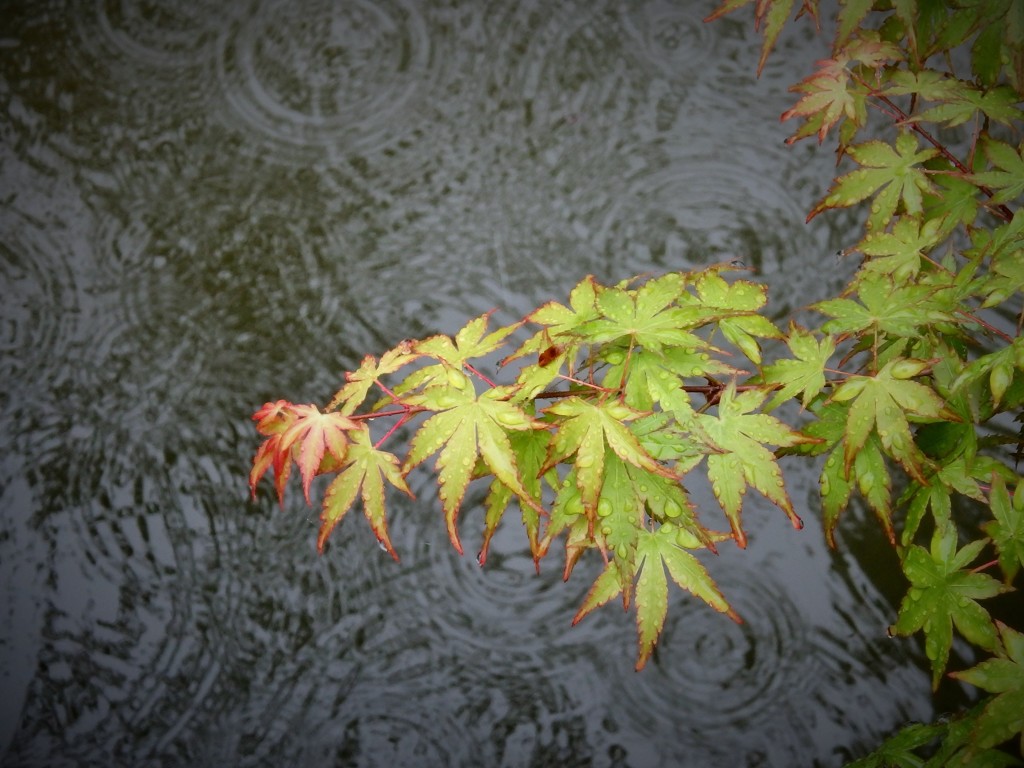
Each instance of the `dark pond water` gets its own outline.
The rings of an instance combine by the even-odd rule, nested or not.
[[[749,551],[728,550],[708,564],[747,623],[737,626],[676,591],[659,651],[647,670],[636,674],[633,617],[608,607],[572,629],[569,623],[600,563],[585,561],[567,586],[555,561],[535,576],[522,533],[511,519],[496,537],[486,569],[451,551],[428,476],[413,477],[419,502],[396,502],[391,530],[401,563],[382,553],[360,517],[345,521],[324,557],[315,556],[316,516],[295,494],[281,512],[266,490],[255,504],[247,499],[246,474],[257,440],[248,415],[267,399],[326,402],[347,368],[405,337],[452,330],[484,310],[511,322],[591,273],[606,280],[742,257],[769,287],[778,316],[836,290],[851,266],[835,260],[855,220],[832,215],[805,227],[803,217],[829,180],[834,158],[809,144],[787,149],[777,117],[792,101],[786,91],[826,49],[808,27],[789,34],[759,80],[753,78],[759,45],[749,14],[705,26],[713,2],[308,1],[192,2],[113,0],[81,2],[4,2],[0,30],[0,683],[0,754],[4,766],[838,766],[905,721],[934,715],[917,645],[884,636],[894,613],[893,558],[851,514],[837,556],[823,546],[814,470],[787,464],[793,496],[808,526],[795,532],[779,511],[751,500]],[[481,514],[469,511],[462,526],[468,553],[477,551]]]

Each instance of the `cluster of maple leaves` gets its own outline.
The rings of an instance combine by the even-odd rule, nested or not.
[[[759,340],[783,335],[758,312],[766,303],[765,287],[743,279],[729,283],[722,275],[728,264],[693,273],[670,273],[645,282],[603,286],[588,276],[571,292],[568,307],[552,301],[516,324],[488,331],[489,315],[474,319],[456,334],[403,342],[379,358],[368,355],[325,409],[281,401],[267,404],[253,416],[265,439],[256,456],[250,478],[254,494],[259,479],[270,469],[281,501],[293,467],[297,466],[307,503],[314,476],[336,474],[324,492],[319,548],[358,499],[378,540],[395,558],[386,523],[386,484],[410,495],[406,475],[434,455],[440,500],[452,545],[463,552],[456,522],[471,481],[489,479],[481,565],[492,536],[507,509],[515,503],[524,522],[531,550],[538,564],[556,538],[565,535],[565,578],[586,549],[598,549],[607,564],[575,619],[617,596],[636,605],[640,650],[638,666],[645,664],[662,628],[668,604],[666,576],[734,619],[739,620],[692,549],[710,548],[729,536],[745,546],[741,515],[744,492],[751,486],[780,507],[800,527],[771,446],[816,442],[761,410],[782,370],[766,365],[767,383],[736,385],[737,370],[703,332],[713,328],[754,363],[762,362]],[[706,474],[730,524],[730,534],[708,529],[700,521],[681,479],[706,460]],[[533,326],[539,329],[498,362],[504,372],[514,370],[514,383],[498,385],[481,372],[485,360],[501,353],[518,329]],[[402,423],[421,418],[403,461],[383,447]],[[799,365],[798,376],[814,386],[827,355]],[[371,438],[371,424],[385,418],[394,422],[377,440]]]
[[[820,480],[826,536],[834,547],[841,516],[857,496],[873,511],[899,556],[908,586],[891,633],[922,634],[936,688],[945,676],[955,632],[991,657],[952,675],[993,695],[946,724],[908,726],[856,765],[1006,765],[998,745],[1024,736],[1024,633],[993,618],[981,602],[1011,589],[1024,564],[1024,483],[1016,467],[1024,437],[1006,437],[1005,420],[1024,407],[1024,343],[1020,334],[1024,280],[1024,147],[1009,142],[1024,122],[1024,4],[1011,0],[956,2],[846,0],[840,4],[832,56],[792,89],[800,98],[781,118],[804,120],[789,140],[836,135],[840,159],[857,166],[838,178],[808,216],[870,201],[862,239],[842,252],[864,260],[843,294],[811,307],[824,318],[819,327],[779,329],[763,316],[765,287],[733,276],[734,264],[605,286],[587,276],[572,291],[567,305],[551,301],[515,324],[488,331],[489,315],[471,321],[455,335],[403,342],[378,358],[368,355],[325,409],[279,401],[256,412],[257,429],[265,436],[250,475],[252,490],[272,467],[279,497],[297,465],[307,503],[315,476],[334,474],[324,494],[319,548],[358,500],[379,541],[397,559],[386,524],[387,486],[411,496],[406,476],[432,456],[449,539],[462,552],[457,522],[470,482],[488,482],[480,563],[507,509],[517,508],[537,563],[556,540],[564,541],[566,579],[583,553],[595,549],[605,564],[574,620],[617,597],[636,610],[640,669],[648,660],[663,626],[668,604],[668,579],[739,621],[696,553],[729,539],[746,546],[741,513],[747,489],[760,492],[800,527],[776,459],[783,455],[824,456]],[[719,531],[703,525],[684,482],[693,471],[705,474],[731,530]],[[796,0],[756,0],[757,21],[766,36],[759,73]],[[873,110],[887,119],[896,137],[853,143]],[[939,139],[938,131],[975,125],[962,157]],[[958,47],[968,49],[972,80],[958,78],[943,55]],[[387,449],[400,427],[418,423],[403,459]],[[801,403],[798,429],[771,413],[792,399]],[[987,512],[980,526],[957,516],[965,499]],[[493,359],[510,383],[498,385],[482,372]],[[726,0],[712,19],[756,1]],[[818,0],[803,0],[799,11],[819,21]],[[765,342],[781,353],[769,363],[761,358]]]

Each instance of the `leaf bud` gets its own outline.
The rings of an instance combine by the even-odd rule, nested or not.
[[[890,369],[890,373],[894,379],[909,379],[919,375],[930,367],[930,362],[911,359],[901,359],[892,363]]]

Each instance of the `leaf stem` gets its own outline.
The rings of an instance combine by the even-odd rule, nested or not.
[[[493,388],[497,386],[496,383],[468,362],[464,362],[463,364],[467,370],[484,382],[490,387]]]
[[[374,445],[375,449],[379,448],[387,439],[403,425],[411,419],[415,413],[414,409],[408,406],[405,411],[401,416],[388,430]]]

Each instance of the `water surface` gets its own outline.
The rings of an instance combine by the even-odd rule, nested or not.
[[[295,493],[281,512],[266,489],[254,504],[247,499],[246,476],[258,439],[247,416],[268,399],[326,403],[348,368],[403,338],[453,330],[483,311],[506,323],[566,291],[587,273],[608,280],[741,258],[768,284],[778,317],[837,290],[853,267],[833,255],[857,233],[852,214],[803,219],[832,176],[833,157],[809,144],[785,148],[777,117],[793,100],[786,91],[827,48],[808,25],[787,34],[759,81],[753,76],[760,44],[748,15],[704,25],[711,2],[322,1],[164,2],[7,2],[0,40],[0,435],[0,751],[5,766],[761,766],[840,765],[907,720],[932,717],[927,678],[915,643],[887,639],[894,557],[884,549],[863,563],[823,546],[814,469],[787,463],[793,496],[808,527],[796,533],[778,510],[751,499],[749,550],[724,552],[708,564],[746,623],[739,627],[676,591],[658,652],[643,673],[636,673],[633,617],[608,607],[571,629],[570,621],[601,563],[586,560],[566,586],[554,561],[535,576],[523,534],[510,518],[496,536],[486,568],[451,551],[428,476],[413,476],[418,502],[394,501],[391,526],[400,564],[383,554],[357,514],[340,526],[326,555],[315,556],[316,516]],[[480,506],[462,517],[467,554],[480,546]]]

